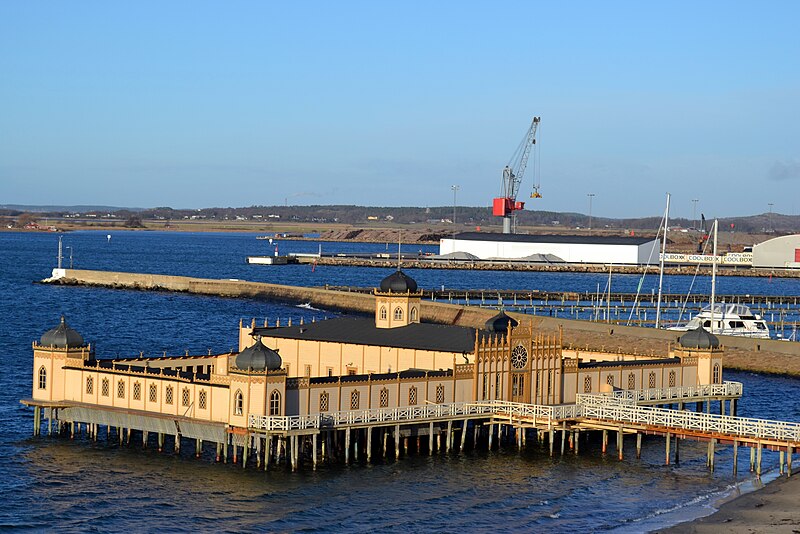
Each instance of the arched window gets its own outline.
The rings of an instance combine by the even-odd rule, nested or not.
[[[173,386],[168,386],[165,391],[165,398],[164,400],[166,404],[171,405],[173,404],[174,393]]]
[[[234,415],[243,415],[243,395],[241,390],[237,390],[235,394],[234,401]]]
[[[183,388],[182,393],[182,406],[187,408],[190,404],[190,393],[188,388]]]
[[[133,399],[139,401],[137,400],[141,400],[141,383],[137,381],[137,382],[134,383],[133,388]]]
[[[86,394],[91,395],[93,394],[93,386],[94,380],[93,382],[93,377],[89,376],[86,380]]]
[[[117,390],[117,397],[121,399],[125,399],[125,383],[122,379],[118,381]]]
[[[207,408],[207,393],[204,389],[199,392],[198,399],[199,409],[204,410]]]
[[[436,388],[436,403],[440,403],[438,404],[444,403],[444,399],[445,395],[444,391],[444,387],[442,384],[438,384]]]
[[[403,319],[403,311],[401,307],[396,307],[394,310],[394,315],[393,313],[394,320],[398,321]]]
[[[320,412],[327,412],[329,409],[329,393],[324,391],[320,394],[319,409]]]
[[[592,391],[592,378],[589,376],[585,376],[584,379],[584,393],[591,393]]]
[[[614,386],[614,376],[610,374],[609,374],[606,379],[607,385],[608,385],[612,387]]]
[[[628,389],[631,390],[635,389],[635,377],[634,373],[629,373],[628,378]]]
[[[43,390],[47,388],[47,372],[44,366],[41,366],[38,372],[38,388]]]
[[[387,311],[385,306],[380,307],[379,316],[381,320],[386,320],[387,318]]]
[[[675,387],[676,385],[676,373],[673,369],[669,372],[668,379],[668,387]]]
[[[151,384],[149,388],[149,401],[152,402],[157,402],[157,388],[156,384]]]
[[[276,416],[281,415],[281,398],[279,390],[273,390],[270,396],[270,407],[269,412],[270,416]]]
[[[380,393],[379,402],[379,407],[384,408],[388,407],[389,403],[389,390],[385,387],[381,389]]]
[[[416,405],[417,403],[417,388],[413,386],[409,388],[408,403],[410,405]]]
[[[412,307],[410,311],[410,321],[413,322],[417,321],[418,320],[417,316],[418,316],[417,308],[416,307]]]
[[[354,410],[359,409],[360,401],[360,394],[358,390],[353,390],[351,393],[351,410]]]
[[[721,368],[719,364],[718,363],[713,365],[713,371],[712,382],[715,383],[721,383]]]
[[[648,387],[651,388],[655,388],[656,386],[656,376],[655,372],[651,371],[649,374],[648,379]]]
[[[101,383],[101,395],[105,397],[109,397],[109,380],[106,378],[104,378]]]

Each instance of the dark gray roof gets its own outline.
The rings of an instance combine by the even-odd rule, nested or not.
[[[352,382],[358,382],[370,379],[374,381],[385,380],[389,380],[430,377],[431,378],[439,378],[452,376],[452,369],[442,370],[409,369],[400,372],[390,373],[380,373],[352,375],[313,377],[309,379],[309,384],[325,384],[343,382],[341,383]]]
[[[702,326],[698,326],[696,329],[688,331],[679,338],[679,342],[683,348],[707,349],[712,348],[719,348],[720,344],[719,339],[714,335],[705,330]]]
[[[490,241],[494,242],[501,241],[532,243],[554,243],[577,244],[620,245],[639,245],[652,242],[654,238],[615,236],[594,236],[572,235],[544,235],[522,234],[508,234],[484,232],[464,232],[454,236],[456,240],[477,241]]]
[[[268,370],[273,371],[282,368],[282,360],[277,351],[271,349],[265,346],[259,337],[253,345],[242,350],[237,356],[235,360],[236,367],[243,370],[248,370],[261,371]]]
[[[582,369],[587,368],[618,367],[635,367],[645,365],[661,364],[662,365],[675,365],[680,363],[680,358],[675,357],[673,358],[665,358],[646,360],[609,361],[600,361],[580,362],[578,367]]]
[[[517,320],[505,314],[504,310],[500,310],[500,312],[485,322],[485,330],[497,333],[507,333],[509,328],[510,323],[512,327],[516,327],[519,324]]]
[[[78,332],[68,326],[63,315],[59,325],[47,331],[41,336],[39,345],[47,347],[68,348],[76,348],[85,346],[84,340]]]
[[[421,323],[413,323],[406,326],[393,328],[377,328],[373,318],[344,317],[295,326],[274,328],[270,327],[258,327],[253,330],[253,335],[290,339],[298,339],[377,346],[381,346],[462,353],[474,353],[476,329],[466,327]]]
[[[408,293],[413,293],[417,292],[417,284],[415,280],[398,269],[398,270],[383,279],[380,284],[380,291],[385,292]]]

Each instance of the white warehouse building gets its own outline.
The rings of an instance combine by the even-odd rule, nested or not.
[[[563,235],[537,235],[466,232],[440,240],[440,256],[448,255],[469,254],[483,260],[505,260],[579,263],[644,265],[659,263],[660,240],[647,238],[634,237]]]
[[[771,239],[753,246],[753,267],[760,268],[800,268],[800,235],[794,234]]]

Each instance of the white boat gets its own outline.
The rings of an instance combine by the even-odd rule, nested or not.
[[[769,339],[770,335],[769,327],[766,322],[760,315],[752,313],[748,306],[740,304],[715,303],[713,307],[713,314],[711,305],[703,307],[699,313],[684,325],[668,327],[669,330],[684,331],[695,329],[699,326],[714,334]]]

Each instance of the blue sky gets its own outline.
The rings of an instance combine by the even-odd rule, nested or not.
[[[98,204],[145,207],[197,207],[283,204],[452,205],[452,184],[459,184],[458,205],[488,205],[499,192],[501,172],[535,114],[542,117],[539,139],[539,169],[543,198],[526,204],[535,209],[588,212],[587,193],[594,193],[593,214],[614,217],[660,215],[666,191],[672,194],[672,216],[692,216],[692,198],[707,217],[756,214],[768,211],[797,214],[800,207],[800,40],[797,35],[800,2],[455,2],[201,2],[6,2],[0,3],[0,204]],[[528,198],[533,181],[526,175],[519,196]]]

